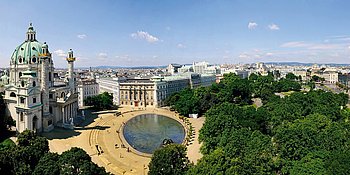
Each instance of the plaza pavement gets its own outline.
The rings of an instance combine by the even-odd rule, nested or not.
[[[122,136],[121,126],[128,120],[140,114],[154,113],[171,117],[179,121],[178,114],[163,108],[148,108],[140,110],[127,107],[123,107],[118,110],[121,111],[122,115],[116,117],[113,113],[99,114],[98,117],[87,117],[85,122],[87,126],[77,127],[73,130],[60,129],[60,128],[55,129],[51,132],[42,134],[49,139],[49,143],[50,151],[53,152],[61,153],[73,147],[78,147],[84,149],[91,157],[93,162],[97,163],[100,166],[105,167],[107,171],[116,174],[120,174],[131,175],[138,174],[140,175],[147,174],[148,170],[148,165],[151,159],[149,156],[145,156],[141,154],[136,154],[137,151],[130,147]],[[188,147],[187,145],[187,154],[190,160],[195,163],[202,157],[201,153],[199,151],[201,145],[198,141],[198,130],[202,127],[205,118],[189,119],[195,131],[194,139]],[[101,151],[98,155],[97,147]],[[124,144],[125,148],[120,147]],[[130,151],[127,150],[128,146]]]

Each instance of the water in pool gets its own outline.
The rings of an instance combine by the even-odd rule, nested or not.
[[[125,138],[127,142],[137,150],[141,152],[146,153],[152,154],[156,149],[160,147],[164,139],[170,139],[177,143],[182,143],[184,139],[185,133],[183,126],[177,121],[173,119],[161,115],[153,114],[142,114],[144,115],[139,115],[129,120],[125,125],[123,132]]]

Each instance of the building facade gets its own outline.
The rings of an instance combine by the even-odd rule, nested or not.
[[[78,82],[77,88],[79,95],[78,101],[79,107],[81,107],[85,106],[84,100],[88,97],[90,97],[95,96],[99,94],[99,85],[96,81],[95,79],[83,79]]]
[[[37,42],[36,33],[31,23],[26,34],[26,40],[16,48],[11,57],[9,73],[1,77],[5,90],[5,94],[4,99],[7,107],[6,111],[6,115],[11,116],[16,122],[16,128],[19,133],[27,129],[37,132],[48,131],[53,129],[55,125],[66,127],[72,127],[73,122],[73,118],[77,116],[78,102],[78,96],[75,90],[74,74],[73,74],[75,58],[71,49],[68,53],[67,61],[69,67],[68,74],[65,83],[57,86],[54,81],[53,73],[54,69],[52,56],[48,49],[48,44]]]
[[[99,78],[95,80],[98,83],[99,87],[99,93],[107,92],[113,95],[113,103],[117,105],[120,104],[119,87],[120,89],[119,83],[120,81],[124,79],[125,78]]]
[[[202,75],[194,73],[186,73],[184,74],[179,74],[172,76],[168,76],[162,77],[158,76],[154,76],[150,78],[115,78],[111,79],[105,78],[98,80],[100,92],[107,92],[113,94],[114,104],[123,106],[144,107],[157,107],[164,106],[165,99],[174,93],[182,90],[186,88],[196,88],[202,86],[209,86],[216,81],[215,75]]]

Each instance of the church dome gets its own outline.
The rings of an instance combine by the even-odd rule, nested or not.
[[[38,62],[38,56],[42,54],[43,53],[42,48],[43,44],[37,41],[36,38],[36,33],[31,24],[30,24],[29,28],[28,28],[26,41],[17,47],[16,48],[11,57],[11,64],[23,64],[34,63]]]
[[[19,64],[19,63],[28,64],[32,58],[37,57],[41,54],[42,54],[42,45],[40,42],[34,41],[26,41],[17,47],[13,53],[11,59],[12,63]],[[37,58],[36,58],[37,60],[39,59]]]

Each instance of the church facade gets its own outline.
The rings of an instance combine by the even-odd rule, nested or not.
[[[37,132],[47,132],[52,130],[56,126],[71,128],[73,127],[73,118],[77,117],[78,107],[78,94],[76,88],[74,74],[74,64],[75,58],[72,50],[68,51],[68,55],[66,59],[68,64],[68,74],[64,83],[58,84],[54,83],[54,67],[52,55],[49,51],[48,46],[45,42],[41,44],[36,38],[36,32],[31,24],[26,33],[26,40],[16,48],[11,57],[9,71],[2,76],[1,80],[5,87],[5,92],[4,99],[7,107],[6,111],[6,115],[11,116],[16,122],[16,128],[18,132],[22,132],[27,129]]]

